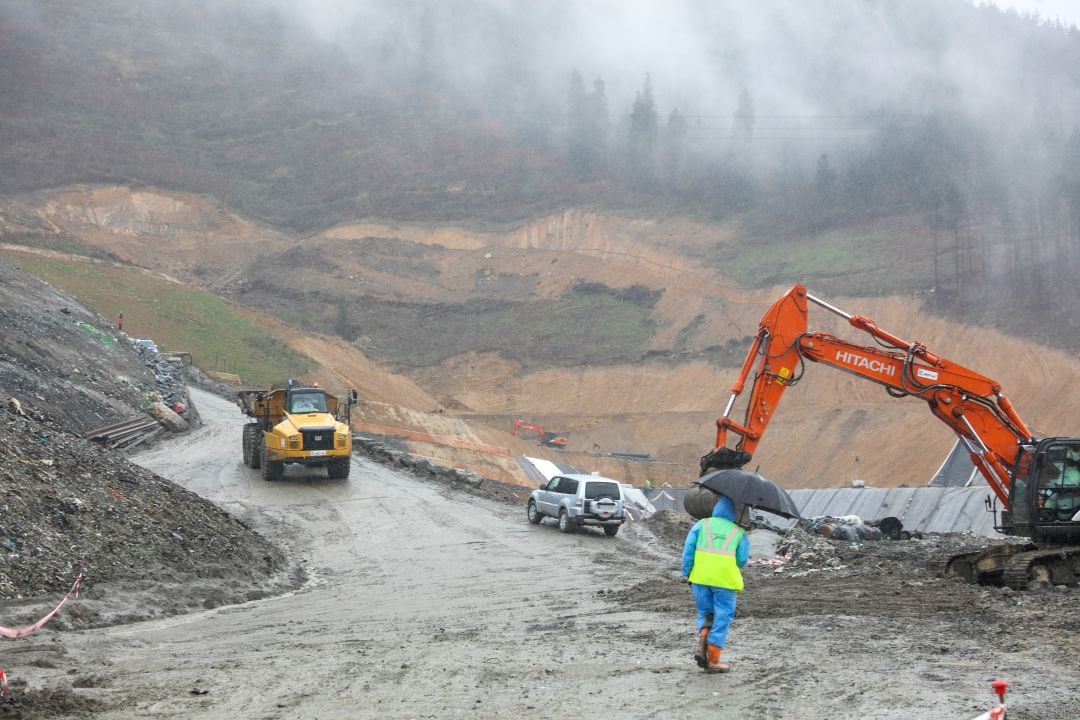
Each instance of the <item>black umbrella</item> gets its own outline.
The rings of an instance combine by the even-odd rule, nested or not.
[[[724,469],[707,473],[694,482],[699,485],[719,494],[729,497],[734,503],[747,505],[789,518],[797,519],[801,516],[794,502],[784,489],[756,473],[738,469]]]

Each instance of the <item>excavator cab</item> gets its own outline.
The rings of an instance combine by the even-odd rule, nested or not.
[[[1040,440],[1034,445],[1022,445],[1015,464],[1010,491],[1010,512],[1002,512],[1000,530],[1008,533],[1056,542],[1075,542],[1080,539],[1080,438],[1055,437]]]

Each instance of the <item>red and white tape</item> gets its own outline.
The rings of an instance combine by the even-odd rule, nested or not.
[[[1005,720],[1006,716],[1006,709],[1004,705],[998,705],[973,720]]]
[[[9,693],[9,689],[6,675],[2,668],[0,671],[0,697],[8,697]]]
[[[1007,681],[998,679],[991,683],[994,691],[998,696],[999,704],[995,706],[985,713],[973,719],[975,720],[1006,720],[1007,716],[1005,701],[1005,695],[1008,688]]]
[[[84,578],[83,573],[80,573],[75,580],[71,588],[61,601],[47,614],[35,623],[31,625],[16,629],[12,629],[0,626],[0,636],[11,638],[20,638],[25,637],[35,632],[43,626],[56,615],[66,602],[73,596],[77,602],[79,589]]]

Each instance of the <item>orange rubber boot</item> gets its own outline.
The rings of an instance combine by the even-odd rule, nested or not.
[[[710,674],[715,673],[725,673],[730,671],[731,667],[729,664],[721,662],[721,658],[722,648],[708,643],[707,648],[707,663],[705,667],[705,672]]]
[[[697,644],[694,655],[694,659],[698,666],[702,668],[706,667],[708,663],[706,647],[707,645],[707,636],[712,628],[707,626],[702,628],[699,634]]]

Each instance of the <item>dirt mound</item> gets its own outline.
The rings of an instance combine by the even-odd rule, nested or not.
[[[676,553],[681,554],[687,534],[696,521],[691,516],[684,512],[676,510],[661,510],[650,516],[645,522],[646,526],[653,534],[661,545]]]
[[[34,619],[41,614],[42,599],[60,599],[80,572],[86,574],[84,622],[107,623],[118,614],[127,619],[145,612],[140,608],[123,608],[100,597],[94,590],[101,585],[119,587],[126,583],[150,586],[150,615],[207,607],[261,596],[270,580],[278,575],[285,565],[282,553],[233,517],[198,496],[66,431],[41,413],[24,406],[21,413],[9,407],[0,410],[0,463],[5,511],[0,522],[0,541],[5,557],[0,569],[0,600],[35,600],[14,617],[10,609],[5,614],[5,624]]]
[[[142,357],[107,322],[71,298],[5,262],[0,262],[0,333],[5,338],[0,363],[0,600],[5,608],[0,624],[10,627],[36,620],[67,592],[80,571],[86,574],[80,622],[96,624],[168,614],[261,596],[274,587],[285,564],[281,552],[213,504],[82,438],[86,431],[139,415],[157,399],[188,399],[183,378],[151,352]],[[69,622],[66,612],[52,621],[57,626]],[[197,409],[189,408],[188,418],[197,417]]]

